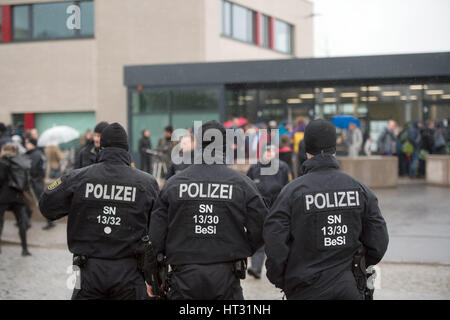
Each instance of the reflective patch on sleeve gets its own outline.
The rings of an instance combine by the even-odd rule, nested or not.
[[[50,191],[55,189],[62,183],[61,178],[59,178],[56,180],[47,187],[48,191],[49,189]]]

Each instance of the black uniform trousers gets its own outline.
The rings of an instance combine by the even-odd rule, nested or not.
[[[4,222],[4,215],[5,211],[9,210],[13,212],[15,216],[19,230],[19,234],[21,241],[22,249],[27,249],[27,243],[26,234],[27,226],[29,222],[28,217],[26,213],[26,209],[25,205],[18,203],[13,203],[9,204],[0,204],[0,238],[1,238]]]
[[[305,283],[298,286],[291,292],[286,294],[287,300],[364,300],[364,295],[357,287],[356,281],[352,272],[349,267],[349,270],[345,270],[337,274],[334,272],[324,271],[315,275]]]
[[[80,275],[79,288],[75,287],[71,300],[143,300],[146,296],[146,288],[144,278],[138,267],[138,261],[134,258],[127,258],[114,260],[110,260],[93,258],[88,258],[87,262],[80,269]]]
[[[232,263],[222,263],[216,264],[201,265],[197,264],[181,265],[174,266],[170,280],[170,288],[166,297],[170,300],[244,300],[243,295],[242,288],[240,284],[240,279],[234,274]]]

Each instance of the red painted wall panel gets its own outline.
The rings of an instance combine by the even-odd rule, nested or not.
[[[35,120],[34,113],[25,113],[24,118],[24,122],[25,130],[29,130],[35,128]]]
[[[11,6],[1,6],[2,24],[2,42],[8,42],[12,41],[12,10]]]

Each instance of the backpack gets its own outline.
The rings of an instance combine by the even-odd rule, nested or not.
[[[9,159],[8,182],[8,186],[18,191],[22,192],[29,189],[31,179],[30,170],[31,166],[31,162],[27,159],[23,157],[14,157]]]
[[[434,136],[434,148],[436,149],[444,147],[446,144],[446,143],[442,134],[437,130],[436,129]]]
[[[402,152],[405,154],[409,156],[410,155],[414,152],[414,146],[408,141],[407,141],[403,143],[402,148]]]

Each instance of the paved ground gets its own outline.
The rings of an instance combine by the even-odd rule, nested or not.
[[[381,288],[376,291],[375,299],[450,299],[450,215],[449,210],[450,204],[449,189],[426,186],[422,184],[404,184],[395,189],[375,190],[388,225],[390,236],[390,245],[384,261],[380,264],[381,276]],[[70,275],[67,271],[71,263],[71,257],[66,248],[66,239],[65,222],[58,223],[57,227],[48,231],[41,231],[44,222],[34,221],[28,235],[32,257],[21,258],[18,243],[17,229],[12,220],[6,220],[3,237],[7,243],[3,244],[0,256],[0,299],[69,299],[71,292],[65,285]],[[282,294],[265,279],[259,280],[248,278],[243,283],[245,299],[281,299]]]

